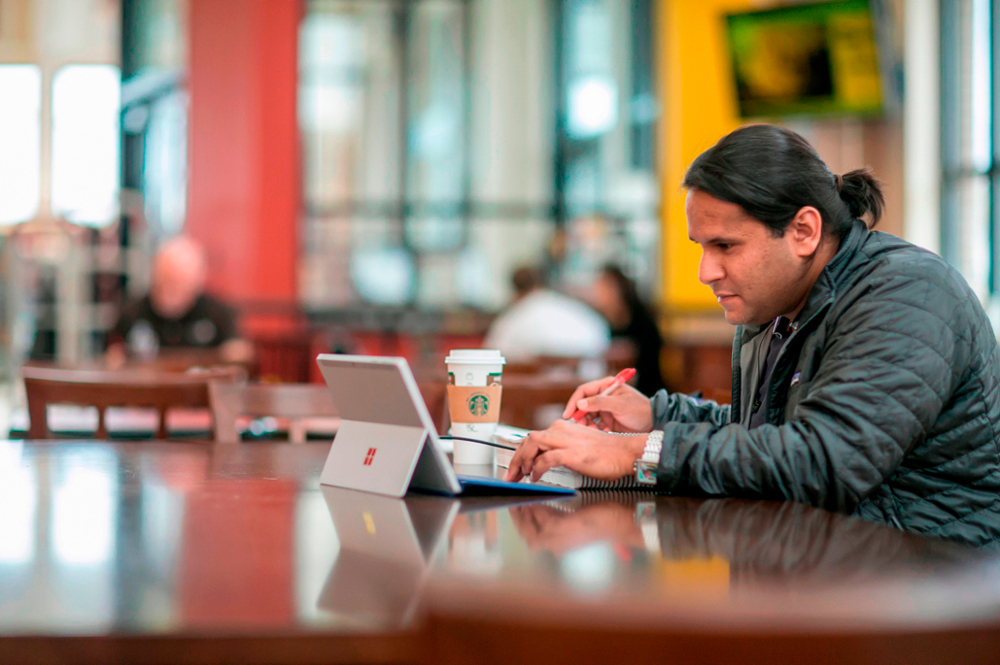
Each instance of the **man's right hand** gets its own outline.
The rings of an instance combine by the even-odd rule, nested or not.
[[[577,409],[581,409],[588,414],[580,423],[604,431],[626,433],[651,431],[653,425],[652,418],[652,410],[649,398],[630,386],[624,384],[607,397],[599,394],[615,381],[613,376],[586,383],[577,388],[570,399],[563,414],[563,418],[570,418]]]

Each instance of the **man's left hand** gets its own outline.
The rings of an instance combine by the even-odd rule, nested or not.
[[[550,468],[562,466],[594,479],[612,481],[634,473],[634,463],[643,453],[647,436],[643,435],[624,436],[602,432],[589,427],[566,421],[557,421],[549,429],[533,432],[524,439],[511,461],[506,477],[507,481],[515,482],[528,475],[536,482]]]

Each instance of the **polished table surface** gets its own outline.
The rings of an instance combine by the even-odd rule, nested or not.
[[[566,499],[408,497],[405,501],[318,486],[319,474],[330,444],[250,444],[0,441],[0,663],[94,663],[549,662],[555,661],[686,662],[797,662],[808,649],[807,662],[1000,662],[1000,557],[795,504],[663,497],[642,493],[582,493]]]

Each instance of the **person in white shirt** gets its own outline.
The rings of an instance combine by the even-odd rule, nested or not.
[[[581,301],[544,287],[539,270],[523,266],[513,273],[515,299],[508,309],[497,317],[489,328],[484,343],[484,348],[499,349],[508,360],[521,361],[541,356],[595,358],[603,356],[610,343],[610,332],[608,324],[602,316]]]

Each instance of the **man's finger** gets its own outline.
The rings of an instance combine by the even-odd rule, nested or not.
[[[581,399],[598,394],[614,382],[614,377],[606,377],[602,379],[589,382],[578,387],[574,392],[568,401],[563,413],[563,419],[569,419],[577,409],[576,403]]]
[[[624,400],[619,396],[613,394],[607,396],[597,395],[583,399],[578,402],[578,408],[592,414],[596,412],[607,412],[613,414],[622,408]]]
[[[525,467],[525,459],[531,460],[537,453],[537,443],[530,441],[531,434],[528,436],[518,446],[516,451],[509,464],[505,480],[509,482],[516,482],[526,475],[530,472],[530,466]]]
[[[521,467],[522,447],[519,445],[512,458],[509,464],[507,472],[505,476],[505,481],[510,482],[518,482],[523,476],[520,471]]]
[[[544,436],[543,432],[531,432],[522,442],[519,447],[519,451],[521,455],[519,466],[520,475],[519,478],[530,474],[536,458],[539,454]]]
[[[557,466],[561,466],[564,455],[564,451],[560,450],[551,450],[536,457],[531,474],[531,479],[533,482],[538,481],[541,476],[550,469]]]

